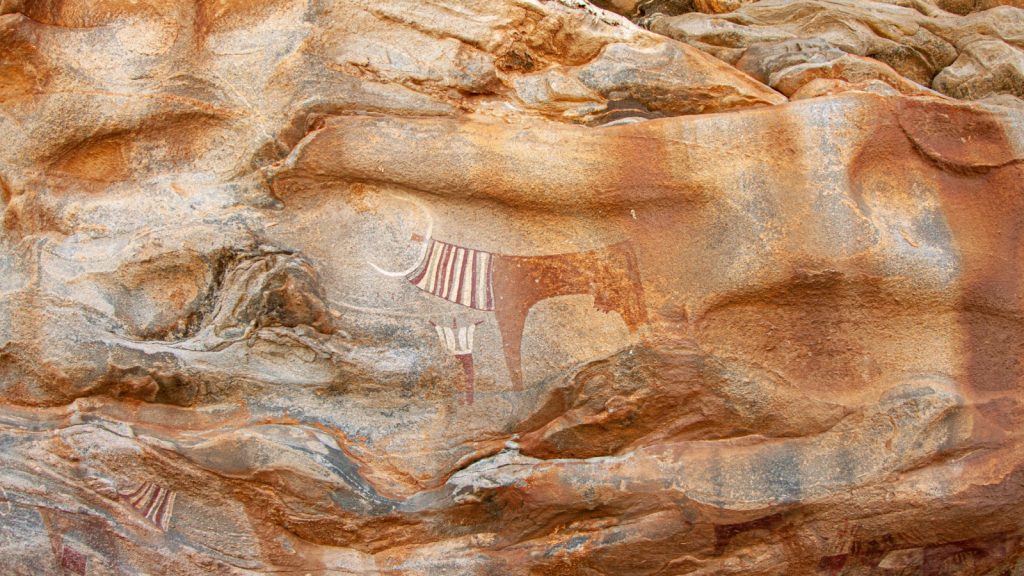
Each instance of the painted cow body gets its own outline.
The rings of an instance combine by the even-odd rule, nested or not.
[[[592,295],[597,310],[618,312],[632,334],[647,321],[638,266],[631,245],[625,241],[589,251],[537,256],[518,256],[487,252],[431,239],[417,267],[406,276],[409,281],[422,290],[457,304],[480,310],[494,312],[502,342],[503,351],[514,390],[521,390],[523,383],[521,360],[522,336],[530,309],[537,303],[552,297],[570,295]]]

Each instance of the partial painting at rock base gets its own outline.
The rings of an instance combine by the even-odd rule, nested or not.
[[[586,3],[578,0],[157,2],[0,0],[0,570],[1,574],[632,575],[1024,575],[1024,112],[1018,82],[1024,12],[1012,2],[684,1]]]

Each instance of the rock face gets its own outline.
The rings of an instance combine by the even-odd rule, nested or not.
[[[0,0],[0,399],[0,565],[4,574],[225,574],[1024,575],[1024,11],[1017,2],[793,1],[369,0]]]
[[[863,2],[855,0],[761,0],[723,14],[688,13],[675,16],[653,15],[645,21],[652,30],[686,42],[733,64],[749,55],[750,49],[758,50],[757,60],[785,55],[786,63],[797,70],[776,69],[766,80],[772,87],[791,95],[793,80],[825,77],[853,81],[874,77],[904,93],[913,92],[904,85],[916,83],[962,100],[1010,97],[1019,105],[1024,105],[1024,12],[1019,7],[999,6],[963,17],[951,14],[926,1]],[[831,52],[845,54],[846,62],[835,56],[825,57]],[[894,71],[906,78],[893,81]]]

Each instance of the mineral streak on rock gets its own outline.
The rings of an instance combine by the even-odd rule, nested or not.
[[[326,0],[0,0],[0,574],[252,574],[979,575],[1024,575],[1024,8],[1017,0]]]

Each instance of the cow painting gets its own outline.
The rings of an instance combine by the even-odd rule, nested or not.
[[[595,308],[603,312],[617,311],[632,334],[648,321],[636,257],[629,242],[619,242],[588,251],[534,256],[509,255],[470,248],[431,238],[433,220],[429,217],[426,235],[413,234],[412,239],[422,243],[415,265],[401,271],[389,271],[370,263],[379,273],[393,277],[404,277],[417,288],[448,301],[477,310],[493,312],[501,338],[503,352],[514,390],[523,390],[523,379],[521,361],[522,337],[529,312],[534,305],[549,298],[568,295],[593,295]]]

